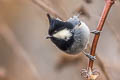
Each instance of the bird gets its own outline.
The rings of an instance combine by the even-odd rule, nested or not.
[[[84,50],[87,46],[87,45],[89,42],[90,33],[98,34],[100,32],[95,30],[91,32],[90,31],[90,30],[88,26],[82,21],[79,19],[79,15],[75,15],[71,17],[68,20],[64,21],[60,20],[62,19],[56,18],[51,17],[49,13],[47,13],[47,15],[49,23],[48,36],[46,38],[51,40],[59,49],[66,53],[70,55],[75,55],[81,52],[83,52],[89,59],[94,60],[95,60],[95,56],[93,56],[85,52]]]

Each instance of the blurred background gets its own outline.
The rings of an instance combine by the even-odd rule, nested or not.
[[[82,54],[77,55],[75,56],[71,56],[67,55],[58,49],[50,40],[46,40],[45,37],[47,36],[47,32],[49,27],[49,23],[47,17],[46,18],[46,13],[50,13],[53,17],[59,17],[63,19],[63,20],[67,20],[70,17],[76,14],[80,14],[80,19],[86,23],[89,27],[91,31],[92,30],[96,29],[100,16],[105,4],[104,0],[0,0],[0,80],[84,80],[84,79],[81,75],[81,70],[87,68],[88,63],[88,59]],[[97,59],[94,64],[94,68],[96,68],[100,73],[100,75],[97,80],[120,80],[120,61],[119,63],[120,57],[120,26],[119,28],[120,22],[120,3],[117,1],[112,7],[105,23],[104,28],[101,34],[96,53]],[[91,34],[90,42],[90,46],[91,45],[94,35]]]

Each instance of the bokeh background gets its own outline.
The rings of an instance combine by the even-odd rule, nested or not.
[[[70,17],[76,14],[80,14],[80,19],[86,23],[89,27],[91,31],[92,30],[96,29],[100,16],[105,4],[104,0],[0,0],[0,80],[84,80],[84,79],[81,75],[81,70],[87,68],[88,63],[88,59],[82,54],[81,54],[74,56],[67,55],[63,52],[58,49],[50,40],[46,40],[47,33],[49,26],[48,20],[46,16],[46,13],[50,13],[53,17],[57,17],[56,16],[60,17],[64,20],[66,20]],[[100,73],[100,75],[97,80],[120,80],[120,75],[119,77],[120,71],[120,17],[120,2],[117,1],[112,7],[105,23],[103,30],[101,34],[96,53],[97,59],[94,64],[94,68],[96,68]],[[90,46],[94,35],[91,34],[90,41]],[[34,2],[37,1],[38,3]]]

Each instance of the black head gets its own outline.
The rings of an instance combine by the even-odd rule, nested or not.
[[[57,31],[61,30],[65,28],[72,29],[73,27],[73,25],[71,23],[62,21],[51,17],[48,13],[47,15],[49,22],[50,25],[48,33],[51,37],[55,32],[56,31]]]
[[[70,32],[70,30],[72,30],[74,26],[69,22],[66,22],[53,18],[48,14],[47,15],[49,22],[50,25],[48,33],[49,35],[48,39],[49,37],[53,43],[59,48],[64,51],[68,49],[73,43],[74,41],[73,37],[73,33]],[[59,36],[59,32],[61,37],[67,37],[67,40],[62,38],[60,38],[56,35],[57,32]],[[61,36],[61,33],[64,33],[66,33],[62,35],[64,36]]]

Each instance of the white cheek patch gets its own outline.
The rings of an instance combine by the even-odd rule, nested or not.
[[[57,32],[58,33],[53,34],[53,38],[54,37],[61,39],[68,40],[72,35],[73,34],[69,31],[71,30],[65,29],[62,30]]]

